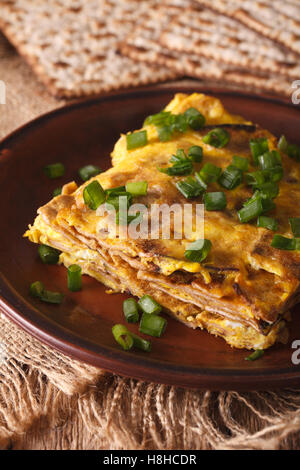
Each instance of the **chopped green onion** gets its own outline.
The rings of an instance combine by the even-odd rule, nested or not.
[[[90,209],[95,210],[105,201],[106,196],[104,191],[102,187],[98,181],[94,180],[84,188],[83,195],[84,201],[85,203]]]
[[[250,142],[250,148],[253,158],[254,164],[258,166],[258,157],[263,154],[269,150],[268,139],[266,138],[259,138],[255,139],[251,139]]]
[[[172,136],[172,132],[169,127],[165,126],[161,126],[163,127],[158,127],[157,130],[159,139],[161,142],[165,142],[170,140]]]
[[[61,195],[62,191],[62,188],[61,187],[57,187],[59,188],[54,189],[53,193],[53,197],[55,197],[59,195]]]
[[[166,319],[158,315],[155,315],[147,313],[143,313],[142,317],[141,318],[139,329],[140,332],[151,336],[157,337],[161,337],[161,336],[165,330],[167,323]]]
[[[240,184],[242,183],[243,178],[243,174],[241,170],[232,165],[229,165],[224,171],[220,177],[218,181],[221,186],[225,188],[230,190],[235,188]]]
[[[96,176],[97,175],[102,171],[98,166],[92,165],[87,165],[81,168],[80,168],[78,172],[80,177],[83,181],[87,181],[92,177]]]
[[[202,138],[203,142],[207,144],[216,148],[222,148],[226,146],[228,144],[230,137],[229,133],[224,129],[220,128],[215,128],[210,131]]]
[[[278,148],[283,152],[287,154],[290,158],[294,159],[299,162],[300,160],[300,147],[297,145],[288,143],[285,137],[285,136],[282,135],[278,143]]]
[[[256,190],[252,197],[245,201],[243,205],[246,207],[255,201],[259,200],[261,201],[262,209],[262,213],[264,213],[268,212],[272,210],[276,207],[274,203],[270,197],[266,194],[260,190]]]
[[[137,181],[133,182],[130,182],[126,184],[126,191],[134,196],[142,196],[147,195],[147,193],[148,183],[145,181]]]
[[[202,177],[200,173],[201,172],[195,172],[195,177],[198,184],[199,184],[203,191],[205,191],[207,188],[207,184]]]
[[[258,156],[258,162],[262,170],[272,170],[278,166],[281,166],[281,160],[280,155],[277,151],[273,150]]]
[[[208,162],[204,164],[204,165],[201,169],[198,174],[204,181],[204,182],[208,184],[217,181],[222,171],[221,168],[220,168],[209,162]]]
[[[126,190],[125,186],[118,186],[120,187],[110,188],[106,189],[105,192],[108,196],[109,195],[113,193],[122,193],[126,192]]]
[[[34,297],[41,298],[42,295],[45,290],[43,283],[40,281],[34,281],[30,286],[30,294]]]
[[[150,295],[144,295],[138,302],[139,307],[143,310],[143,312],[150,314],[158,314],[161,312],[162,308]]]
[[[112,332],[115,339],[118,344],[125,350],[129,350],[133,347],[134,341],[132,337],[132,334],[128,331],[127,327],[121,324],[117,324],[112,327]]]
[[[275,234],[272,240],[271,245],[271,246],[281,250],[295,250],[296,248],[296,239],[294,238],[288,238],[278,234]]]
[[[212,247],[212,244],[210,240],[204,239],[200,239],[193,242],[186,247],[187,248],[184,254],[185,258],[189,260],[189,261],[201,263],[208,255]]]
[[[74,292],[77,291],[81,290],[82,286],[82,278],[81,274],[82,270],[80,266],[75,264],[73,264],[68,267],[68,272],[67,270],[68,276],[68,286],[69,290]]]
[[[168,119],[169,118],[171,114],[170,112],[162,111],[162,112],[152,115],[148,116],[145,120],[144,122],[144,126],[146,125],[153,124],[157,126],[163,125]]]
[[[171,115],[169,119],[169,126],[172,133],[175,132],[180,132],[182,133],[186,131],[188,127],[187,119],[186,119],[185,115],[180,113],[180,114]]]
[[[60,304],[62,301],[64,296],[62,293],[54,292],[49,291],[45,290],[43,283],[39,281],[36,281],[30,285],[30,294],[34,297],[36,297],[43,301],[50,303]]]
[[[187,158],[187,157],[183,149],[178,149],[175,155],[172,155],[170,162],[173,163],[173,166],[165,168],[158,168],[159,171],[168,174],[169,176],[180,175],[187,175],[193,172],[193,164],[191,160],[192,159]]]
[[[151,342],[142,338],[139,336],[133,333],[131,333],[131,335],[133,339],[133,343],[134,347],[146,352],[150,352],[151,350]]]
[[[43,244],[40,244],[38,248],[38,252],[41,259],[43,263],[48,264],[57,264],[57,263],[59,259],[60,251],[47,245]]]
[[[247,158],[242,157],[235,155],[234,155],[232,159],[232,165],[236,167],[242,171],[247,171],[248,169],[249,162]]]
[[[123,303],[123,311],[126,321],[130,323],[135,323],[138,321],[139,317],[138,309],[138,305],[135,299],[133,298],[128,298],[130,299],[126,299]]]
[[[292,232],[295,238],[296,237],[300,237],[300,219],[299,217],[295,217],[293,218],[289,218],[289,222],[291,227]]]
[[[188,157],[192,159],[193,162],[199,163],[202,161],[203,157],[203,148],[197,145],[193,145],[195,146],[191,146],[188,150]]]
[[[120,205],[120,201],[121,203],[120,197],[125,203],[125,198],[126,200],[126,204],[128,209],[130,205],[132,200],[132,194],[128,192],[124,191],[114,191],[116,192],[112,192],[107,196],[106,203],[107,208],[109,211],[109,205],[112,205],[118,212]]]
[[[204,189],[194,178],[190,177],[189,177],[183,181],[177,182],[176,185],[177,189],[181,192],[181,194],[188,199],[200,196]]]
[[[205,122],[205,117],[195,108],[191,107],[185,111],[184,115],[190,128],[194,130],[198,130],[202,128],[204,126]]]
[[[246,205],[242,209],[238,211],[238,216],[241,223],[246,223],[258,217],[263,212],[262,199],[263,198],[257,198],[250,202]]]
[[[225,208],[227,204],[226,196],[224,192],[211,192],[204,194],[204,198],[205,209],[209,211],[214,211],[221,210],[225,209]]]
[[[252,361],[254,361],[258,359],[264,355],[264,350],[258,349],[256,350],[251,354],[245,358],[245,360]]]
[[[50,164],[44,167],[44,171],[47,176],[48,177],[52,179],[57,178],[63,176],[65,172],[65,168],[63,164],[61,163],[53,163],[55,164]]]
[[[146,129],[141,131],[132,133],[126,135],[127,146],[127,150],[131,150],[137,148],[145,146],[148,142],[147,133]]]
[[[254,189],[258,189],[261,195],[262,193],[266,198],[270,198],[273,199],[277,197],[279,193],[279,187],[277,183],[273,182],[267,182],[260,185],[253,185]]]
[[[278,229],[278,222],[273,218],[261,215],[260,215],[257,220],[257,226],[260,227],[265,228],[270,230],[275,231]]]
[[[248,173],[247,172],[245,176],[246,178],[246,183],[249,185],[260,185],[266,182],[266,176],[265,172],[264,172],[260,170],[254,172]]]
[[[62,293],[49,291],[45,290],[41,296],[40,299],[45,302],[49,303],[60,304],[62,301],[64,297],[64,296]]]

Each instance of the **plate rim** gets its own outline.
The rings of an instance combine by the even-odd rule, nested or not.
[[[93,343],[53,321],[40,313],[33,322],[31,318],[36,309],[23,298],[11,285],[0,267],[0,312],[4,314],[18,326],[26,332],[44,343],[75,359],[113,373],[142,380],[190,388],[218,390],[220,386],[224,390],[260,390],[266,387],[270,389],[300,385],[300,366],[295,366],[289,368],[258,370],[254,368],[243,369],[217,368],[206,370],[198,367],[168,364],[136,354],[130,354],[112,347],[94,344],[103,351],[103,355],[90,348]],[[1,162],[1,151],[5,148],[9,147],[9,143],[31,129],[48,120],[55,119],[57,115],[70,113],[76,109],[96,105],[109,100],[132,99],[145,95],[200,91],[204,93],[227,95],[272,102],[292,108],[296,106],[283,98],[222,88],[207,87],[197,83],[184,85],[177,84],[160,87],[156,86],[111,92],[104,95],[69,103],[63,106],[47,112],[22,125],[0,140],[0,164]],[[19,310],[3,296],[7,291],[22,302],[31,315],[25,318],[24,311]],[[73,344],[72,337],[80,343]],[[232,384],[223,384],[230,379]],[[132,367],[136,368],[133,376]],[[57,332],[51,331],[54,327]]]

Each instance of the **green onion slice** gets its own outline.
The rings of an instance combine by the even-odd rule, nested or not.
[[[289,250],[291,251],[296,249],[296,243],[297,243],[295,238],[288,238],[278,234],[275,234],[272,240],[271,245],[273,247],[282,250]]]
[[[134,341],[132,337],[132,334],[128,331],[127,327],[121,324],[115,324],[112,328],[112,332],[115,339],[118,344],[125,350],[129,350],[133,347]]]
[[[94,180],[84,188],[83,195],[84,201],[85,203],[90,209],[95,210],[105,201],[106,197],[105,193],[102,187],[98,181]]]
[[[273,218],[261,215],[261,216],[258,217],[257,222],[257,226],[260,227],[265,228],[270,230],[275,231],[278,229],[278,222]]]
[[[48,264],[57,264],[57,263],[59,259],[60,251],[47,245],[43,244],[40,244],[38,248],[38,252],[41,259],[43,263]]]
[[[74,292],[77,291],[81,290],[82,286],[82,278],[81,274],[82,270],[80,266],[76,264],[73,264],[68,267],[68,272],[67,270],[68,276],[68,286],[69,290]]]
[[[239,170],[243,171],[247,171],[248,169],[249,162],[247,158],[242,157],[235,155],[234,155],[232,159],[232,165],[239,169]]]
[[[238,216],[241,223],[246,223],[256,218],[261,214],[263,213],[263,211],[262,198],[257,198],[246,204],[242,209],[238,211]]]
[[[187,248],[184,254],[185,258],[189,260],[189,261],[201,263],[208,255],[212,247],[212,244],[210,240],[206,239],[200,239],[193,242],[186,247]]]
[[[258,349],[256,350],[251,354],[245,358],[245,360],[252,361],[254,361],[258,359],[264,355],[264,350]]]
[[[216,148],[222,148],[226,146],[228,144],[230,137],[229,133],[224,129],[220,128],[215,128],[210,131],[202,138],[203,142],[207,144]]]
[[[134,347],[146,352],[150,352],[151,350],[151,342],[148,340],[146,340],[137,335],[133,333],[131,333],[133,340]]]
[[[135,182],[130,182],[126,184],[126,192],[130,193],[133,196],[142,196],[147,195],[147,193],[148,183],[145,181],[133,181]]]
[[[102,172],[102,171],[98,166],[92,165],[87,165],[81,168],[80,168],[78,172],[80,177],[83,181],[88,181],[90,178],[95,176]]]
[[[127,146],[127,150],[130,150],[145,146],[148,142],[147,133],[146,129],[141,131],[132,133],[126,135]]]
[[[209,211],[216,211],[225,209],[227,204],[226,196],[224,192],[211,192],[204,194],[204,198],[205,209]]]
[[[199,172],[199,176],[204,180],[204,182],[208,184],[217,181],[220,176],[222,171],[221,168],[220,168],[209,162],[208,162],[203,165],[203,166]]]
[[[203,186],[200,185],[198,181],[191,177],[189,177],[183,181],[177,182],[176,185],[177,189],[181,192],[181,194],[188,199],[200,196],[204,190]]]
[[[295,217],[293,218],[289,218],[289,222],[291,227],[292,232],[295,238],[296,237],[300,237],[300,217]]]
[[[123,311],[126,321],[130,323],[137,323],[139,318],[138,305],[134,298],[128,298],[130,299],[126,299],[123,303]]]
[[[42,295],[45,290],[43,283],[40,281],[34,281],[30,286],[30,294],[34,297],[41,298]]]
[[[203,158],[203,148],[197,145],[193,145],[195,146],[191,146],[188,150],[188,157],[192,159],[192,161],[200,164]]]
[[[143,310],[142,311],[148,314],[158,314],[161,312],[162,308],[150,295],[144,295],[138,302],[139,307]]]
[[[232,165],[229,165],[224,171],[220,177],[218,181],[221,186],[225,188],[230,190],[235,188],[240,184],[242,183],[243,178],[243,174],[241,170],[236,167]]]
[[[299,162],[300,160],[300,148],[298,145],[289,143],[288,142],[285,137],[285,136],[282,135],[278,143],[278,148],[283,152],[287,154],[290,158],[294,159]]]
[[[167,323],[166,319],[158,315],[149,314],[144,312],[141,318],[139,329],[140,332],[154,337],[161,337],[163,333],[165,330]]]
[[[251,139],[250,142],[250,149],[252,154],[253,160],[255,165],[258,165],[258,157],[263,154],[269,150],[268,139],[266,138],[258,138],[256,139]]]
[[[262,170],[272,170],[276,168],[277,166],[281,166],[281,158],[279,152],[272,150],[258,156],[258,162]]]
[[[195,108],[191,107],[185,111],[184,115],[190,128],[194,130],[198,130],[202,128],[205,124],[205,117]]]
[[[55,164],[50,164],[44,167],[44,171],[47,176],[48,177],[52,179],[56,178],[61,177],[63,176],[65,172],[65,168],[63,164],[61,163],[53,163]]]
[[[49,291],[45,290],[43,283],[39,281],[36,281],[30,285],[30,294],[34,297],[38,298],[43,301],[49,303],[59,304],[62,302],[64,295],[61,293]]]

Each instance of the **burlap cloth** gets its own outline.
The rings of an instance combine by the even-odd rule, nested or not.
[[[219,392],[183,390],[178,388],[146,383],[109,374],[66,357],[30,337],[1,315],[0,322],[0,447],[18,449],[240,449],[300,449],[300,390],[283,390],[279,392]],[[64,104],[52,98],[36,80],[28,67],[2,37],[0,37],[0,79],[6,83],[7,93],[7,104],[1,105],[0,122],[0,137],[37,115]]]

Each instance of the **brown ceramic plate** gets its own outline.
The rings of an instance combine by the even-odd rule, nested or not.
[[[204,331],[194,331],[169,318],[167,331],[161,339],[153,339],[153,348],[150,354],[139,352],[123,352],[114,341],[111,332],[112,325],[117,322],[123,322],[122,305],[125,296],[117,294],[109,295],[101,284],[85,275],[82,292],[70,293],[66,287],[66,271],[65,267],[44,265],[38,260],[37,247],[22,237],[27,225],[33,221],[37,208],[52,198],[52,191],[61,184],[74,179],[78,181],[77,169],[86,164],[94,163],[105,169],[110,166],[109,155],[120,133],[139,127],[145,116],[158,111],[179,91],[196,92],[195,86],[182,89],[170,88],[153,88],[102,97],[66,107],[45,115],[16,131],[0,143],[0,209],[1,219],[0,242],[0,305],[7,316],[35,337],[69,355],[109,371],[150,381],[181,386],[217,389],[256,389],[282,387],[300,384],[300,367],[291,363],[292,340],[300,338],[300,322],[299,307],[295,308],[290,330],[290,339],[286,345],[278,345],[266,351],[265,356],[256,362],[244,361],[249,351],[233,349],[221,339],[210,335]],[[269,129],[278,136],[283,133],[293,142],[300,144],[300,116],[298,107],[277,101],[225,91],[203,90],[221,98],[228,109],[235,113],[239,113]],[[51,306],[33,299],[28,295],[29,283],[40,279],[52,290],[64,291],[67,299],[59,306]],[[62,180],[48,180],[41,170],[45,164],[62,161],[68,170]]]

